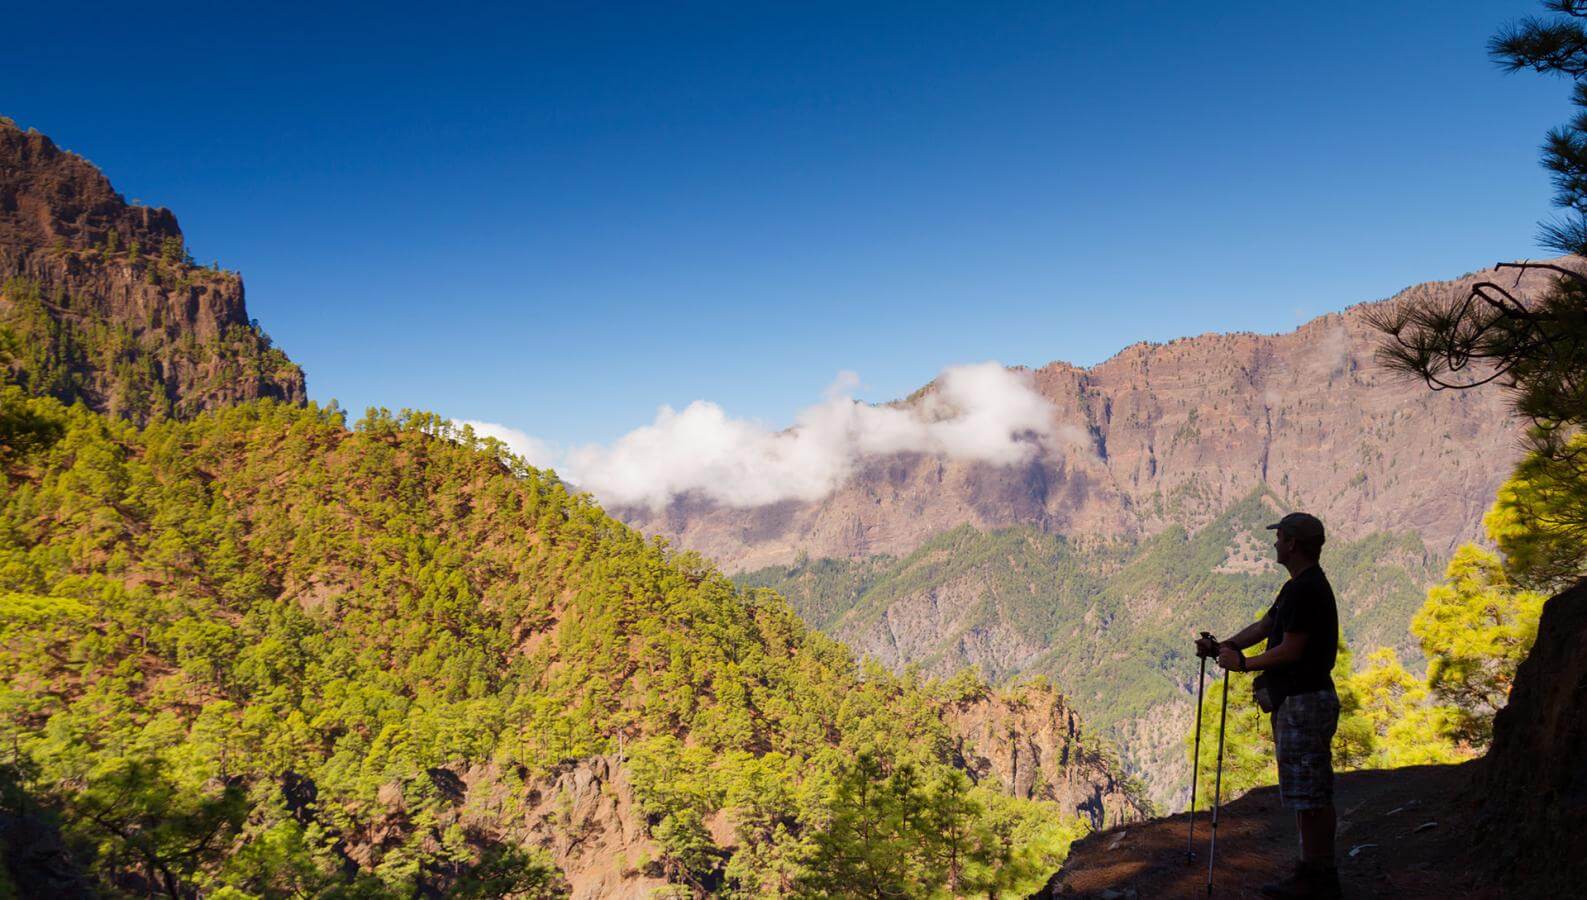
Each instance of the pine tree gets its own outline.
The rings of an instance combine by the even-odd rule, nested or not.
[[[1587,460],[1587,436],[1577,434],[1564,448],[1570,459],[1562,461],[1536,453],[1523,459],[1509,478],[1498,490],[1496,502],[1484,519],[1484,528],[1503,556],[1506,575],[1519,586],[1544,590],[1561,590],[1587,570],[1587,480],[1580,471],[1581,461]]]
[[[1471,758],[1472,753],[1458,749],[1448,735],[1453,714],[1452,708],[1430,702],[1428,685],[1403,668],[1392,648],[1381,648],[1368,656],[1366,667],[1352,677],[1351,683],[1358,696],[1361,720],[1369,730],[1373,752],[1368,762],[1369,767],[1393,768],[1412,765],[1454,763]]]
[[[1491,738],[1493,716],[1507,701],[1517,667],[1532,648],[1544,599],[1540,593],[1516,589],[1507,577],[1497,555],[1474,545],[1460,546],[1447,568],[1445,582],[1430,589],[1425,603],[1413,619],[1411,627],[1429,660],[1428,684],[1434,697],[1452,706],[1454,713],[1450,727],[1455,737],[1470,746],[1484,749]]]
[[[817,835],[810,871],[801,888],[818,896],[886,899],[914,896],[915,879],[910,862],[915,847],[911,845],[908,824],[912,802],[907,790],[908,773],[889,772],[874,754],[862,754],[839,774],[831,804],[831,823]]]
[[[1501,263],[1495,268],[1514,272],[1539,271],[1553,276],[1552,285],[1536,297],[1518,296],[1498,281],[1479,281],[1467,296],[1446,304],[1418,301],[1380,308],[1370,319],[1386,335],[1377,355],[1386,367],[1424,379],[1433,389],[1465,389],[1496,382],[1509,388],[1516,411],[1531,420],[1528,479],[1563,491],[1572,501],[1552,504],[1556,516],[1541,527],[1559,537],[1554,548],[1575,547],[1573,552],[1556,554],[1537,583],[1557,584],[1587,574],[1587,500],[1587,466],[1578,437],[1587,422],[1587,282],[1587,276],[1573,263]],[[1559,15],[1549,18],[1527,18],[1498,33],[1489,44],[1490,54],[1503,69],[1561,75],[1575,82],[1572,102],[1578,111],[1568,122],[1549,132],[1543,148],[1543,164],[1552,174],[1559,217],[1542,225],[1540,240],[1546,247],[1578,257],[1587,255],[1587,3],[1582,0],[1547,0],[1543,7]]]

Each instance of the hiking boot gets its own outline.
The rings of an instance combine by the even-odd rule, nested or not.
[[[1264,884],[1260,889],[1262,896],[1292,900],[1333,900],[1342,896],[1336,868],[1302,861],[1296,864],[1290,877],[1281,881]]]

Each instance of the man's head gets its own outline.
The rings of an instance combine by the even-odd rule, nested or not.
[[[1323,523],[1314,516],[1301,512],[1294,512],[1285,516],[1277,523],[1267,526],[1271,530],[1275,530],[1275,548],[1278,564],[1288,566],[1296,562],[1314,562],[1319,559],[1321,550],[1326,540]]]

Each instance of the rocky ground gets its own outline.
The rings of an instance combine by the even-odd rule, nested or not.
[[[1516,885],[1491,874],[1474,827],[1478,812],[1469,790],[1478,777],[1479,762],[1456,766],[1429,766],[1342,774],[1336,783],[1339,818],[1338,855],[1344,895],[1349,898],[1492,898],[1515,896]],[[1043,897],[1110,899],[1207,896],[1209,818],[1204,812],[1196,817],[1195,861],[1186,861],[1188,819],[1184,814],[1097,832],[1074,846],[1068,863]],[[1258,898],[1260,884],[1286,874],[1296,856],[1296,832],[1292,816],[1279,805],[1276,787],[1257,789],[1226,805],[1220,813],[1212,896],[1218,898]]]

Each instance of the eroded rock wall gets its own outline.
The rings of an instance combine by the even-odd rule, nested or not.
[[[1022,798],[1056,802],[1097,829],[1143,819],[1151,811],[1140,795],[1120,779],[1118,762],[1107,759],[1096,742],[1085,738],[1080,718],[1053,689],[1026,685],[1007,693],[985,694],[949,705],[945,717],[961,767],[978,783],[992,783],[1003,793]]]

